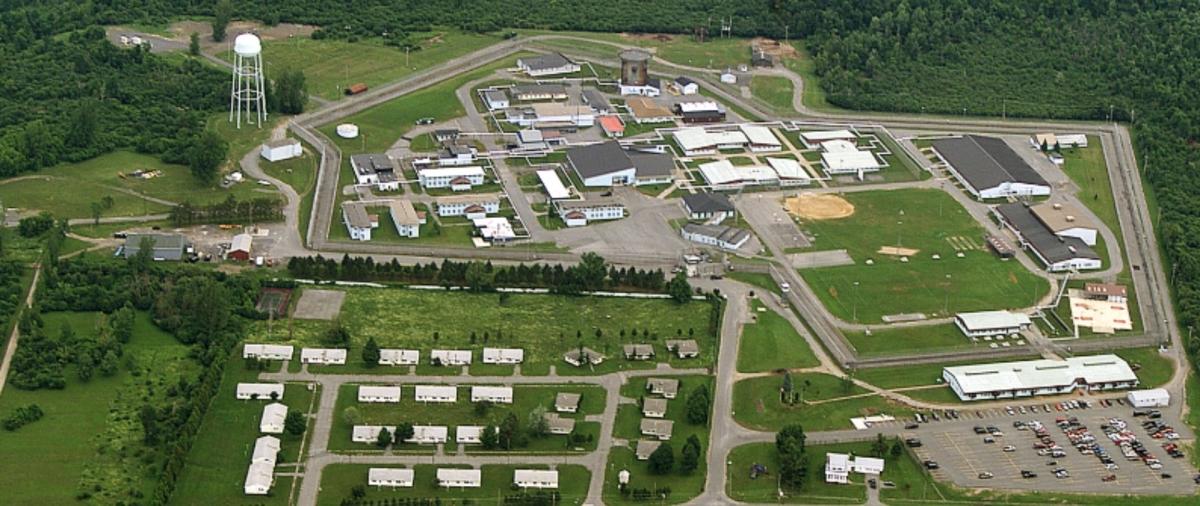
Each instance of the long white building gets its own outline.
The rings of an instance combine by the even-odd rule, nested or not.
[[[413,436],[405,440],[406,443],[425,444],[438,444],[447,442],[448,436],[448,427],[444,426],[431,426],[417,425],[413,427]]]
[[[236,398],[240,400],[248,400],[255,399],[259,400],[276,399],[282,399],[284,394],[284,384],[278,383],[239,383],[236,388]]]
[[[472,364],[472,354],[471,350],[449,350],[435,349],[431,351],[431,362],[445,366],[459,366]]]
[[[967,337],[980,337],[1016,334],[1026,329],[1032,324],[1028,315],[1020,313],[999,310],[997,311],[989,311],[958,313],[955,317],[955,324]]]
[[[394,437],[396,426],[364,425],[355,425],[352,429],[352,441],[360,443],[375,443],[377,440],[381,431],[385,428]]]
[[[310,364],[335,365],[345,365],[347,357],[347,350],[338,348],[303,348],[301,352],[301,363]]]
[[[482,361],[486,364],[518,364],[523,362],[524,354],[524,350],[516,348],[492,348],[484,347],[482,354]]]
[[[436,474],[438,485],[447,488],[480,488],[482,482],[481,475],[481,471],[476,469],[438,468]]]
[[[485,172],[481,166],[460,166],[456,167],[429,168],[417,170],[420,186],[427,189],[436,188],[450,188],[456,191],[466,191],[475,186],[482,185],[485,179]]]
[[[558,471],[554,470],[536,470],[518,469],[514,471],[513,484],[520,488],[555,489],[559,488],[559,478]]]
[[[673,134],[676,142],[683,151],[685,156],[699,156],[716,154],[719,150],[738,149],[746,148],[750,141],[742,131],[732,130],[709,131],[701,127],[688,127],[677,130]]]
[[[462,216],[467,216],[468,218],[481,217],[499,212],[500,200],[499,194],[491,193],[489,194],[471,194],[442,197],[435,198],[436,210],[439,217]]]
[[[418,350],[402,349],[380,349],[380,365],[400,366],[411,365],[418,365],[420,354]]]
[[[281,403],[275,402],[264,406],[260,422],[260,432],[268,434],[278,434],[283,433],[285,422],[288,412],[288,407]]]
[[[1043,395],[1067,394],[1080,387],[1089,391],[1129,388],[1137,387],[1139,381],[1136,375],[1125,360],[1115,355],[1074,356],[1061,361],[1045,359],[1011,362],[945,367],[942,376],[962,401],[988,400]]]
[[[368,474],[368,485],[377,487],[408,488],[414,486],[414,470],[401,468],[370,468]]]
[[[400,403],[402,392],[402,388],[398,386],[383,386],[361,385],[358,388],[357,398],[358,402],[377,403]]]
[[[509,404],[513,403],[513,388],[508,386],[473,386],[471,389],[471,402],[479,402],[484,401],[494,403]]]
[[[246,343],[243,349],[243,358],[256,358],[262,360],[291,360],[294,353],[294,347],[289,345],[254,344]]]
[[[421,402],[452,403],[457,402],[457,397],[458,389],[454,386],[432,385],[416,385],[414,397],[416,401]]]

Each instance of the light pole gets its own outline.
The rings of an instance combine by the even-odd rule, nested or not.
[[[853,284],[854,290],[853,288],[852,317],[855,323],[858,323],[857,314],[857,310],[858,294],[857,296],[858,288],[860,283],[858,281],[854,281]]]

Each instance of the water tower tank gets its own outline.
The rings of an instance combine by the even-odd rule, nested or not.
[[[234,44],[234,51],[239,55],[246,57],[251,57],[259,55],[262,49],[260,39],[256,36],[249,33],[245,33],[236,37]]]
[[[648,63],[651,58],[650,53],[639,49],[627,49],[620,52],[621,68],[621,84],[628,86],[644,86],[648,84]]]

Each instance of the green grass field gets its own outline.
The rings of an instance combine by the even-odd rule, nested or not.
[[[260,436],[259,427],[263,406],[271,402],[267,400],[255,401],[236,400],[235,393],[238,382],[257,382],[258,371],[247,371],[239,354],[233,354],[228,361],[219,391],[208,411],[198,436],[189,454],[172,498],[172,504],[186,505],[206,502],[253,505],[266,504],[287,505],[292,481],[285,477],[277,477],[270,494],[266,498],[243,495],[243,484],[256,439]],[[304,383],[288,383],[282,402],[292,411],[309,412],[311,405],[315,410],[318,391],[308,391]],[[277,465],[298,462],[303,436],[275,435],[281,439],[281,450],[277,457]]]
[[[1113,350],[1112,352],[1124,359],[1135,369],[1140,382],[1140,387],[1147,388],[1161,386],[1170,380],[1174,373],[1174,365],[1170,358],[1159,353],[1156,347],[1147,347],[1143,348],[1137,348]]]
[[[298,220],[299,232],[302,239],[306,237],[308,225],[311,217],[311,210],[313,202],[319,154],[313,152],[309,146],[305,145],[306,150],[304,156],[296,159],[274,162],[261,161],[261,168],[269,175],[292,187],[301,197]]]
[[[520,494],[512,489],[513,471],[517,469],[547,469],[545,465],[486,465],[481,467],[481,487],[473,489],[456,489],[450,490],[438,487],[436,483],[436,468],[441,467],[463,467],[459,466],[440,466],[423,464],[414,466],[414,486],[410,488],[389,488],[367,487],[366,502],[393,499],[419,498],[439,500],[438,504],[504,504],[503,497]],[[357,485],[366,486],[368,469],[372,467],[404,467],[400,466],[375,466],[363,464],[338,464],[325,467],[321,481],[321,491],[317,502],[318,506],[339,506],[343,499],[350,497],[351,489]],[[555,504],[578,505],[585,501],[590,481],[590,473],[585,467],[577,465],[558,465],[559,478],[561,501]]]
[[[591,373],[587,369],[577,370],[562,361],[562,354],[582,344],[607,355],[609,359],[595,368],[597,373],[653,366],[648,362],[628,362],[619,356],[623,344],[643,341],[656,346],[660,360],[667,360],[663,341],[681,333],[686,337],[692,330],[701,347],[701,357],[687,360],[671,359],[673,364],[683,367],[702,367],[711,363],[717,344],[716,336],[707,335],[710,305],[698,301],[682,305],[669,301],[609,297],[577,298],[551,295],[513,294],[501,300],[500,294],[481,294],[435,290],[349,288],[340,317],[352,336],[354,342],[350,355],[350,364],[361,364],[359,350],[368,337],[374,337],[381,347],[419,348],[427,359],[430,348],[481,348],[485,346],[520,347],[525,349],[524,374],[547,374],[550,365],[557,365],[560,373]],[[253,324],[249,341],[284,341],[305,345],[318,343],[321,334],[330,324],[322,321],[293,320],[289,325],[275,324],[275,335],[268,337],[266,322]],[[635,328],[640,334],[635,338],[630,335]],[[641,337],[648,330],[651,337]]]
[[[799,225],[816,236],[815,248],[822,250],[846,249],[856,265],[800,270],[801,274],[832,313],[845,321],[879,322],[885,314],[920,312],[933,316],[952,314],[956,312],[1029,306],[1048,290],[1048,282],[1028,271],[1018,263],[1001,261],[984,249],[983,230],[952,197],[938,190],[896,190],[852,193],[843,196],[856,208],[853,217],[832,220],[806,220]],[[898,246],[920,250],[904,264],[899,258],[876,253],[881,246]],[[957,248],[963,248],[964,258],[956,258]],[[932,260],[932,254],[940,254],[941,260]],[[866,259],[872,259],[875,265],[865,265]]]
[[[751,92],[753,96],[778,111],[788,113],[794,112],[792,99],[794,90],[791,80],[784,77],[772,76],[754,76],[750,83]]]
[[[750,40],[742,38],[710,38],[702,43],[687,35],[666,35],[661,38],[653,36],[636,36],[612,33],[576,32],[563,32],[539,30],[516,30],[523,35],[551,34],[572,36],[655,49],[655,57],[683,65],[720,69],[750,63]],[[539,42],[543,45],[613,58],[620,49],[608,44],[572,39],[553,39]]]
[[[343,385],[339,392],[334,421],[330,434],[329,449],[336,450],[377,451],[378,447],[351,441],[352,425],[342,415],[346,408],[354,406],[362,416],[361,425],[394,425],[404,422],[420,425],[442,425],[450,427],[448,448],[455,448],[453,427],[461,425],[498,425],[510,413],[514,413],[522,424],[526,423],[527,414],[539,406],[545,406],[548,412],[554,412],[555,395],[560,392],[580,393],[582,396],[578,414],[560,414],[560,416],[577,419],[576,430],[579,434],[592,436],[593,440],[577,447],[567,445],[567,436],[549,435],[543,438],[531,439],[529,446],[514,451],[548,453],[576,453],[595,450],[596,440],[599,436],[599,423],[583,422],[584,416],[591,414],[602,414],[605,406],[605,390],[599,387],[574,385],[540,386],[519,385],[514,387],[514,404],[494,404],[482,415],[475,413],[475,404],[470,402],[470,386],[458,387],[458,402],[450,404],[416,402],[413,387],[404,385],[400,403],[358,403],[357,398],[358,385]],[[428,451],[433,447],[402,443],[394,448],[404,451]],[[469,445],[470,450],[483,452],[481,447]]]
[[[761,302],[754,300],[751,307],[758,322],[744,325],[738,355],[738,372],[762,372],[780,369],[791,369],[817,366],[819,362],[810,347],[785,318],[763,306]]]
[[[874,356],[970,348],[986,349],[988,342],[973,343],[953,324],[934,325],[911,327],[897,327],[884,330],[873,330],[869,335],[861,331],[844,331],[843,334],[861,356]]]
[[[387,46],[373,39],[354,43],[331,39],[315,40],[305,37],[295,37],[284,40],[268,40],[263,42],[263,57],[268,63],[267,74],[280,72],[285,69],[298,69],[304,71],[309,94],[328,100],[336,100],[344,96],[344,89],[350,85],[361,82],[373,87],[396,81],[411,74],[500,41],[498,36],[439,29],[431,33],[414,34],[414,39],[419,39],[420,50],[411,51],[406,60],[405,50]],[[219,56],[227,61],[232,61],[231,51],[224,51]]]
[[[742,271],[728,272],[726,277],[748,284],[771,293],[780,294],[782,293],[772,277],[768,274]]]
[[[808,430],[834,430],[851,428],[850,418],[859,416],[886,414],[899,418],[910,415],[912,410],[904,406],[893,403],[876,395],[808,404],[800,403],[787,407],[780,401],[779,390],[782,383],[782,376],[773,375],[739,381],[734,388],[734,418],[741,425],[756,430],[775,431],[790,423],[800,423]],[[812,384],[805,389],[804,398],[807,402],[820,401],[864,393],[864,389],[855,385],[846,394],[839,379],[833,376],[817,373],[793,375],[794,391],[800,392],[806,379]]]
[[[738,446],[731,451],[728,458],[729,464],[727,468],[727,492],[731,498],[741,502],[765,503],[842,504],[861,504],[866,498],[866,490],[863,475],[852,473],[849,484],[829,484],[824,481],[822,470],[827,452],[852,453],[859,455],[869,455],[870,443],[860,442],[831,445],[812,445],[805,448],[809,472],[800,489],[786,489],[782,498],[778,496],[779,486],[777,474],[779,467],[777,453],[773,443],[760,443]],[[764,465],[770,474],[751,479],[750,472],[754,464]],[[888,460],[882,480],[891,480],[892,459]]]

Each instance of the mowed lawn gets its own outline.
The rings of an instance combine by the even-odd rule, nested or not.
[[[0,417],[7,417],[14,409],[36,403],[45,413],[42,419],[12,432],[0,431],[0,502],[7,504],[74,504],[82,473],[95,460],[110,461],[110,457],[97,455],[97,438],[105,432],[113,403],[126,385],[135,380],[124,366],[113,377],[104,377],[97,372],[89,382],[79,382],[73,366],[65,369],[66,389],[25,391],[8,384],[0,398]],[[152,356],[157,363],[182,360],[188,350],[171,336],[153,326],[147,314],[139,313],[135,321],[134,335],[124,351],[145,360]],[[64,323],[69,323],[77,336],[92,335],[99,313],[47,313],[43,315],[46,331],[56,337]],[[151,491],[156,479],[152,476],[139,476],[147,493]]]
[[[793,112],[793,97],[794,87],[792,82],[785,77],[771,76],[754,76],[750,84],[751,92],[753,96],[779,111]]]
[[[267,400],[238,400],[234,397],[238,382],[257,382],[258,372],[246,369],[239,350],[227,362],[219,391],[207,413],[178,480],[171,503],[179,505],[202,504],[267,505],[287,505],[292,483],[291,477],[277,477],[269,496],[244,496],[243,487],[246,473],[256,440],[260,436],[259,427],[263,407],[273,401]],[[309,391],[304,383],[287,383],[282,401],[292,411],[309,412],[311,405],[315,413],[317,390]],[[281,450],[277,457],[276,472],[286,469],[279,466],[298,462],[304,436],[279,434],[274,436],[281,440]],[[313,420],[307,421],[311,429]]]
[[[781,401],[780,390],[782,383],[782,375],[774,375],[738,381],[734,388],[734,418],[739,424],[754,430],[775,431],[790,423],[799,423],[809,430],[834,430],[851,428],[850,418],[854,417],[885,414],[900,418],[912,413],[911,409],[887,400],[877,395],[868,395],[843,399],[841,397],[862,395],[867,391],[856,385],[845,391],[840,379],[834,376],[820,373],[792,374],[794,391],[798,393],[804,388],[804,402],[798,402],[793,405],[784,405]]]
[[[347,408],[353,406],[361,416],[360,424],[392,426],[407,422],[416,425],[438,425],[450,427],[447,448],[455,449],[454,435],[456,426],[473,426],[499,425],[508,414],[514,413],[522,425],[527,423],[528,414],[540,405],[553,414],[557,392],[582,394],[578,414],[560,413],[561,417],[577,419],[576,433],[592,436],[592,440],[578,446],[568,446],[567,436],[553,435],[531,440],[529,446],[515,451],[570,453],[594,450],[599,433],[600,423],[583,421],[586,415],[603,413],[606,393],[602,387],[576,385],[544,386],[519,385],[514,387],[514,404],[493,404],[482,414],[476,413],[474,403],[470,402],[470,385],[458,386],[458,399],[456,403],[424,403],[415,401],[414,386],[403,386],[400,403],[361,403],[357,401],[358,385],[343,385],[339,391],[328,447],[333,450],[376,451],[382,450],[372,444],[355,443],[351,439],[353,425],[343,415]],[[430,445],[400,444],[392,448],[404,451],[433,451]],[[483,451],[481,447],[475,445],[467,447],[472,450]]]
[[[515,347],[525,349],[525,361],[521,366],[522,374],[548,374],[550,365],[557,365],[560,373],[592,373],[587,368],[575,369],[561,359],[563,354],[582,345],[606,355],[608,360],[596,367],[595,372],[610,372],[625,368],[643,368],[652,366],[653,362],[628,362],[621,356],[622,344],[643,343],[654,345],[660,361],[666,361],[665,340],[680,334],[696,339],[701,348],[701,357],[687,360],[671,359],[679,367],[703,367],[712,363],[718,339],[707,332],[711,305],[699,300],[680,305],[668,300],[609,297],[576,297],[536,294],[510,294],[502,299],[501,294],[395,288],[349,288],[339,318],[350,332],[353,342],[347,369],[362,365],[361,348],[369,337],[374,337],[382,348],[417,348],[426,364],[432,348],[451,348],[481,350],[485,347]],[[267,322],[255,322],[248,342],[285,341],[301,345],[318,345],[322,333],[329,328],[330,322],[298,319],[287,325],[277,322],[274,326],[274,335],[267,338]],[[373,370],[384,373],[395,372],[395,368],[380,367]],[[339,368],[330,366],[325,372],[338,372]],[[476,351],[474,361],[481,361],[481,352]]]
[[[870,443],[862,442],[833,445],[806,446],[805,453],[809,471],[800,489],[785,488],[783,498],[779,496],[778,478],[779,464],[777,452],[774,443],[757,443],[739,446],[733,449],[728,456],[727,477],[727,494],[739,502],[764,503],[843,504],[861,504],[867,498],[863,475],[852,472],[849,484],[830,484],[825,482],[822,472],[826,452],[850,453],[855,452],[858,456],[869,453]],[[769,474],[751,479],[751,470],[755,464],[764,465]],[[884,480],[891,480],[890,465],[890,460],[885,466]]]
[[[801,274],[830,311],[842,320],[869,323],[880,322],[883,315],[918,312],[934,317],[968,311],[1026,307],[1035,303],[1049,288],[1047,281],[1031,273],[1016,261],[1001,261],[984,248],[984,229],[952,197],[941,191],[929,189],[860,192],[843,195],[856,209],[851,217],[831,220],[802,220],[800,226],[815,236],[814,248],[821,250],[845,249],[855,261],[856,265],[800,270]],[[919,249],[906,263],[899,258],[877,253],[884,246]],[[957,251],[963,251],[964,258],[956,258]],[[940,260],[933,260],[934,253],[941,256]],[[865,264],[870,258],[875,265]]]
[[[784,317],[766,307],[756,299],[751,306],[757,322],[747,324],[743,327],[738,356],[738,371],[743,372],[762,372],[780,369],[792,369],[818,366],[819,362],[805,340]]]
[[[329,39],[317,40],[305,37],[263,41],[263,59],[270,64],[268,72],[279,72],[285,69],[297,69],[304,72],[309,94],[329,100],[336,100],[344,96],[345,87],[361,82],[372,88],[398,80],[416,72],[500,41],[498,36],[462,32],[455,30],[440,30],[413,36],[419,40],[420,49],[409,52],[406,66],[406,55],[404,49],[386,46],[376,41],[349,42]],[[231,51],[224,51],[219,57],[228,61],[232,60]]]
[[[368,470],[372,467],[391,467],[402,468],[406,466],[376,466],[364,464],[334,464],[326,467],[322,474],[317,506],[340,506],[343,500],[350,497],[353,487],[361,485],[367,488],[364,500],[368,502],[407,499],[434,499],[440,504],[504,504],[503,498],[509,496],[519,496],[521,492],[512,488],[514,471],[518,469],[549,469],[548,465],[485,465],[481,467],[481,488],[448,489],[437,486],[436,473],[438,468],[466,468],[460,465],[445,465],[441,466],[424,464],[414,466],[414,486],[407,488],[384,488],[367,486]],[[586,500],[591,474],[585,467],[578,465],[557,465],[560,501],[554,504],[579,505]]]
[[[844,331],[844,335],[861,356],[875,356],[969,348],[986,349],[990,341],[973,342],[960,331],[953,323],[907,327],[896,327],[883,330],[872,330],[869,334],[863,331]]]

